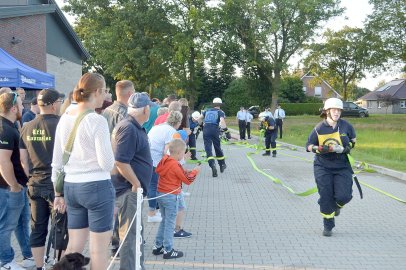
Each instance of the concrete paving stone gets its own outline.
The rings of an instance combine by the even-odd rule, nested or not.
[[[233,145],[223,145],[227,166],[226,171],[217,178],[212,178],[210,169],[204,162],[201,174],[193,184],[182,189],[192,194],[186,200],[187,208],[184,226],[185,230],[194,233],[190,239],[175,239],[174,247],[185,252],[185,257],[175,260],[163,260],[161,256],[155,256],[151,253],[153,244],[159,224],[144,223],[146,265],[146,269],[270,269],[307,269],[311,270],[328,269],[346,270],[357,269],[401,270],[406,269],[406,230],[404,230],[406,217],[405,205],[363,185],[364,197],[361,201],[355,185],[353,187],[353,200],[343,208],[340,216],[336,218],[336,227],[333,231],[333,237],[327,238],[321,235],[323,226],[317,202],[318,194],[305,197],[295,196],[282,186],[274,183],[270,179],[255,171],[246,157],[246,153],[254,150]],[[297,192],[302,192],[315,186],[312,162],[313,155],[299,148],[296,152],[288,149],[278,150],[278,158],[270,158],[257,155],[252,156],[258,168],[277,178]],[[360,181],[374,186],[406,200],[406,183],[389,176],[376,173],[360,173],[358,177]],[[13,245],[16,249],[17,261],[22,260],[17,242],[13,237]],[[197,149],[202,149],[202,141],[199,137]],[[119,269],[119,263],[114,263],[112,270]],[[148,210],[144,203],[143,214]],[[185,165],[190,168],[194,165]],[[84,253],[88,254],[88,248]]]

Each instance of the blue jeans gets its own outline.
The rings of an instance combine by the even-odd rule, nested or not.
[[[32,257],[31,249],[29,243],[29,234],[30,212],[29,204],[27,194],[27,188],[25,188],[21,191],[16,193],[11,192],[7,189],[0,188],[0,255],[0,260],[2,264],[10,263],[14,258],[14,251],[11,245],[11,233],[14,231],[24,257]]]
[[[148,199],[157,197],[157,190],[159,175],[155,172],[156,168],[157,167],[153,167],[153,170],[151,179],[148,190]],[[155,211],[157,207],[157,200],[155,199],[148,201],[150,211]]]
[[[159,227],[155,241],[155,246],[158,247],[164,246],[164,250],[168,252],[172,250],[173,246],[173,242],[175,226],[178,206],[179,195],[162,193],[158,192],[157,196],[166,195],[157,199],[160,209],[162,217],[162,220]]]

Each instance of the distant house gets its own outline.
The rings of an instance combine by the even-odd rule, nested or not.
[[[303,90],[306,96],[312,97],[316,97],[324,101],[329,98],[332,97],[336,97],[341,98],[341,96],[324,80],[318,76],[313,75],[309,72],[300,78],[303,82]]]
[[[34,68],[55,75],[55,88],[60,91],[66,93],[71,92],[82,74],[82,62],[89,58],[89,54],[83,46],[81,42],[71,26],[54,0],[2,0],[0,3],[0,47],[17,59],[25,64]]]
[[[381,113],[402,114],[406,114],[406,79],[395,79],[381,87],[376,90],[372,91],[358,99],[357,104],[361,104],[362,107],[367,108],[369,112],[377,114]]]

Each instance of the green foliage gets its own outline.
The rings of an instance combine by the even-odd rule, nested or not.
[[[280,85],[280,92],[278,100],[278,103],[300,103],[305,101],[306,100],[306,96],[304,92],[303,91],[303,82],[300,78],[300,77],[293,76],[289,76],[283,78]]]
[[[342,30],[335,32],[328,30],[324,33],[325,43],[310,45],[311,51],[305,61],[305,65],[309,67],[314,72],[328,80],[333,85],[335,89],[340,89],[344,100],[347,100],[352,86],[358,80],[365,77],[365,72],[371,67],[379,64],[381,57],[380,53],[372,50],[369,43],[371,36],[367,36],[362,29],[356,28],[344,27]]]
[[[319,108],[323,107],[323,103],[281,103],[281,106],[285,111],[287,115],[305,115],[303,114],[310,115],[316,115],[320,114]]]
[[[224,91],[223,101],[227,105],[225,113],[229,115],[233,115],[238,111],[241,106],[247,106],[247,101],[250,100],[250,96],[248,91],[249,87],[249,83],[247,79],[245,78],[238,78],[231,82],[228,88]]]
[[[233,58],[243,68],[246,75],[266,82],[267,87],[261,96],[272,96],[272,101],[274,105],[279,96],[279,85],[282,71],[286,69],[288,61],[292,55],[301,51],[306,43],[311,40],[317,30],[320,26],[320,22],[326,21],[334,16],[341,14],[342,10],[338,7],[339,1],[331,0],[264,0],[260,1],[244,0],[222,0],[220,4],[218,19],[220,27],[220,34],[217,40],[219,45],[223,52]]]
[[[375,47],[385,55],[387,67],[402,65],[404,71],[406,68],[406,4],[404,0],[396,0],[392,1],[384,0],[369,0],[373,7],[373,12],[368,17],[366,27],[367,33],[378,37],[379,38],[370,40],[370,45]]]

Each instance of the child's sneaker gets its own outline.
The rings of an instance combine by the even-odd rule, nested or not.
[[[192,233],[187,232],[182,229],[176,232],[175,230],[174,234],[174,238],[190,238],[192,234]]]
[[[23,268],[19,265],[18,265],[14,260],[6,264],[2,265],[0,269],[3,270],[26,270]]]
[[[178,251],[173,249],[171,251],[167,252],[164,251],[163,255],[163,259],[174,259],[178,258],[183,257],[183,253],[182,251]]]
[[[153,250],[152,251],[153,255],[159,255],[164,254],[164,251],[163,246],[159,247],[159,248],[155,246],[153,246]]]

